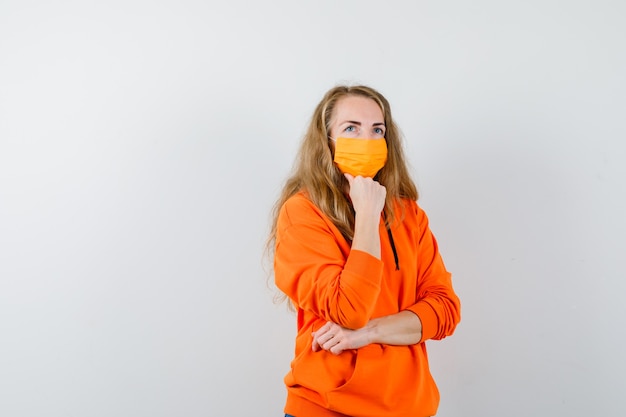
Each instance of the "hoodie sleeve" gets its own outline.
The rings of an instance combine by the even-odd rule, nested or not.
[[[429,227],[428,219],[423,210],[416,206],[419,235],[418,246],[418,269],[416,303],[408,308],[418,316],[422,323],[422,341],[429,339],[441,339],[452,334],[460,320],[460,301],[452,286],[451,275],[446,269],[439,253],[437,242]]]
[[[365,326],[371,317],[380,291],[383,269],[383,262],[363,251],[352,250],[337,228],[304,196],[296,195],[287,201],[281,209],[278,219],[274,266],[276,284],[299,308],[310,311],[322,319],[331,321],[347,328],[356,329]]]

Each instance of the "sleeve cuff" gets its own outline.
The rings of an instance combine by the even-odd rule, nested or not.
[[[430,305],[430,304],[424,301],[420,301],[407,309],[411,311],[417,315],[421,322],[422,328],[422,338],[420,341],[420,343],[427,340],[432,338],[436,335],[438,327],[438,318],[434,310]]]

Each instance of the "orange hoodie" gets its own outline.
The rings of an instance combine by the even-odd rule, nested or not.
[[[428,218],[414,201],[405,200],[404,219],[390,228],[400,267],[397,271],[391,241],[382,220],[380,226],[382,261],[360,250],[354,250],[333,224],[302,192],[290,198],[281,209],[278,220],[275,259],[275,278],[277,286],[293,301],[297,310],[297,333],[294,359],[285,380],[288,391],[287,404],[284,411],[297,417],[351,416],[359,417],[412,416],[434,416],[439,402],[439,393],[429,370],[425,340],[444,338],[452,333],[460,319],[460,303],[452,288],[450,273],[446,270],[438,251],[437,243],[428,226]],[[312,333],[328,321],[353,329],[362,327],[371,319],[396,313],[407,309],[418,315],[422,324],[422,340],[418,344],[406,346],[372,344],[336,355],[324,350],[312,352]]]

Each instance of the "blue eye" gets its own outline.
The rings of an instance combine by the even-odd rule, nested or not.
[[[384,134],[384,132],[382,128],[375,128],[374,132],[377,134],[382,134],[380,135]]]
[[[345,132],[352,132],[356,130],[355,126],[349,126],[344,129]]]

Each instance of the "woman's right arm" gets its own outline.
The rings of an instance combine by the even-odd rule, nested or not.
[[[352,197],[358,207],[356,218],[360,216],[363,221],[357,221],[360,228],[356,228],[352,249],[337,228],[303,195],[297,195],[288,200],[281,209],[278,221],[274,268],[277,287],[293,300],[298,307],[311,312],[325,321],[331,321],[349,329],[356,329],[365,326],[370,319],[379,294],[383,270],[383,266],[380,255],[376,256],[375,243],[371,242],[374,236],[380,246],[378,231],[380,212],[377,218],[375,233],[372,229],[373,220],[365,215],[366,205],[362,203],[362,194],[355,193]]]
[[[380,229],[381,214],[385,204],[386,188],[370,178],[358,177],[354,177],[349,174],[344,174],[349,183],[350,189],[350,196],[355,212],[355,227],[352,245],[352,249],[364,251],[381,260]]]

